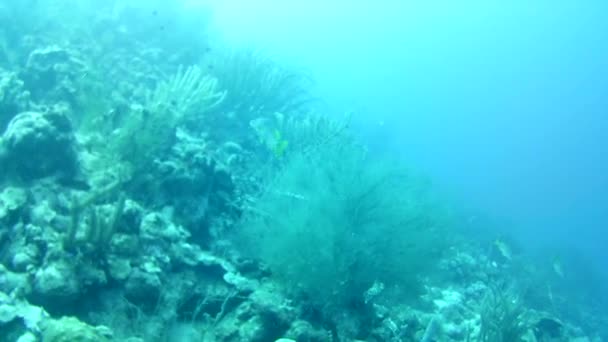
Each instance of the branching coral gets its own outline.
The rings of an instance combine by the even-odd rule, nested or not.
[[[506,288],[501,284],[494,284],[489,287],[488,292],[480,308],[481,325],[479,334],[476,341],[483,342],[496,342],[507,341],[511,342],[523,341],[525,336],[529,329],[526,323],[526,317],[527,313],[522,301],[516,294],[513,288]]]
[[[243,221],[237,240],[245,251],[269,265],[273,274],[295,293],[304,293],[316,305],[330,309],[345,310],[354,302],[364,306],[364,294],[377,280],[390,287],[398,285],[403,292],[415,293],[418,277],[431,269],[446,240],[445,223],[431,205],[416,179],[406,170],[369,157],[364,149],[342,136],[308,153],[300,152],[289,156],[282,171],[253,205]]]
[[[285,112],[295,113],[304,111],[312,99],[309,89],[310,82],[304,73],[297,72],[281,66],[261,52],[256,50],[243,50],[233,52],[218,58],[213,62],[214,68],[214,73],[220,81],[219,87],[227,91],[227,97],[222,107],[227,111],[235,112],[240,120],[246,122],[257,117],[262,113]]]
[[[108,244],[116,231],[119,220],[123,212],[125,200],[124,194],[119,193],[118,198],[109,215],[102,215],[102,207],[95,205],[100,199],[118,191],[122,184],[122,180],[117,180],[94,192],[88,194],[83,199],[75,200],[71,208],[71,222],[64,240],[64,247],[69,250],[76,248],[80,245],[89,244],[95,250],[103,250]],[[87,228],[84,233],[82,241],[77,238],[78,232],[82,222],[81,218],[83,213],[89,213],[89,218]]]
[[[177,120],[194,113],[192,112],[205,112],[222,102],[226,95],[226,91],[216,91],[218,82],[217,79],[204,74],[199,66],[194,65],[184,69],[181,65],[175,74],[167,80],[159,83],[155,90],[149,94],[145,108],[154,113],[172,114]]]
[[[203,73],[199,66],[192,66],[185,69],[180,67],[176,74],[158,85],[155,90],[150,93],[144,106],[131,108],[131,114],[126,118],[123,126],[114,140],[113,151],[120,159],[129,163],[137,170],[146,169],[155,158],[160,157],[162,151],[171,147],[175,134],[176,128],[188,121],[206,114],[223,100],[226,92],[216,91],[217,80]]]
[[[347,130],[350,120],[350,115],[347,115],[342,121],[333,120],[326,116],[310,114],[299,117],[290,116],[276,111],[273,115],[252,120],[250,124],[260,143],[278,159],[288,154],[299,153],[313,153],[316,149],[321,148],[332,141],[333,139],[343,137]]]

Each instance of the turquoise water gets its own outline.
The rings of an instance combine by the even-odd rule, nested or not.
[[[596,0],[583,3],[449,1],[109,1],[26,1],[0,4],[0,303],[7,314],[0,321],[0,341],[77,339],[67,329],[80,330],[82,341],[275,341],[283,338],[299,341],[597,341],[606,340],[608,188],[608,97],[608,5]]]
[[[594,250],[593,258],[601,259],[604,243],[603,232],[608,214],[605,193],[608,183],[606,153],[608,147],[602,140],[608,125],[604,95],[608,70],[606,43],[608,36],[605,17],[606,5],[595,0],[584,4],[546,2],[501,4],[467,1],[461,3],[437,2],[430,3],[389,1],[379,4],[364,1],[279,5],[261,1],[264,15],[250,17],[237,1],[219,5],[218,27],[232,40],[241,44],[254,42],[311,68],[326,99],[340,109],[360,112],[361,124],[374,145],[414,161],[446,186],[452,188],[468,202],[500,216],[508,217],[524,230],[522,238],[543,244],[552,240],[569,245],[576,240],[577,248]],[[573,234],[584,237],[572,239]]]

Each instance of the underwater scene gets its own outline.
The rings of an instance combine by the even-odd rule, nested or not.
[[[329,342],[427,342],[608,341],[608,141],[608,3],[598,1],[554,2],[275,0],[105,0],[1,0],[0,5],[0,342],[126,341]]]

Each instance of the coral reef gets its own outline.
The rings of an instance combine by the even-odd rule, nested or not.
[[[26,111],[30,108],[30,91],[25,90],[23,81],[19,78],[15,72],[10,72],[0,69],[0,131],[4,131],[8,123],[13,117],[19,113]]]
[[[310,341],[601,341],[606,315],[577,308],[581,315],[565,315],[563,293],[541,290],[550,287],[522,254],[500,258],[490,243],[474,240],[457,228],[463,222],[436,198],[425,180],[397,161],[370,155],[349,130],[349,116],[342,120],[317,114],[306,74],[287,68],[259,50],[211,50],[211,41],[175,2],[152,1],[139,5],[115,1],[100,3],[65,1],[44,2],[18,1],[0,4],[0,32],[0,341]]]
[[[77,172],[78,162],[74,144],[75,140],[70,120],[64,107],[58,105],[44,112],[24,112],[17,115],[10,121],[2,136],[3,163],[7,163],[6,171],[23,180],[30,180],[58,174],[65,178],[70,178]]]
[[[419,274],[429,272],[440,257],[443,246],[448,241],[447,220],[443,220],[439,211],[428,212],[429,203],[423,191],[416,191],[418,181],[404,170],[375,161],[358,146],[343,138],[337,138],[336,142],[315,153],[299,153],[292,156],[275,180],[248,213],[239,231],[242,248],[268,265],[282,282],[297,295],[300,291],[319,306],[326,315],[365,306],[364,300],[371,301],[374,283],[391,288],[394,296],[402,290],[401,297],[415,296]]]

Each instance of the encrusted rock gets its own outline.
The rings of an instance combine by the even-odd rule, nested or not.
[[[0,222],[9,225],[13,224],[15,220],[19,215],[20,212],[23,208],[27,201],[27,195],[26,191],[20,188],[12,187],[8,186],[0,194]]]
[[[108,267],[109,276],[115,280],[119,281],[123,281],[128,278],[132,271],[131,263],[128,259],[117,257],[109,257],[107,261]]]
[[[294,340],[286,339],[280,339],[275,342],[283,341],[322,342],[327,341],[331,338],[328,332],[324,330],[319,328],[315,328],[312,324],[306,321],[300,320],[295,320],[291,325],[289,329],[285,334],[285,336],[292,337]]]
[[[112,237],[110,244],[110,251],[114,254],[125,256],[132,256],[137,255],[139,248],[139,239],[135,236],[127,234],[117,233]]]
[[[123,231],[130,233],[137,233],[143,216],[144,210],[138,203],[132,200],[126,199],[122,217],[123,226],[121,227]]]
[[[24,112],[19,114],[12,119],[3,135],[2,141],[6,152],[5,158],[19,177],[26,180],[30,180],[57,174],[68,177],[73,175],[76,171],[77,161],[74,144],[74,139],[71,123],[66,111],[56,108],[45,112]]]
[[[29,280],[27,274],[21,273],[17,273],[9,271],[6,267],[0,264],[0,291],[9,293],[15,291],[22,293],[29,293],[31,290]]]
[[[45,321],[42,327],[42,333],[43,341],[48,342],[66,342],[70,341],[89,342],[99,342],[110,341],[112,338],[112,333],[110,329],[104,326],[94,327],[82,322],[75,318],[71,317],[66,317],[56,320],[51,320]]]
[[[0,69],[0,131],[3,131],[10,120],[18,113],[28,110],[30,106],[30,94],[24,87],[23,81],[20,80],[14,72],[8,72]]]
[[[150,213],[143,217],[140,227],[141,234],[141,238],[147,241],[154,241],[159,242],[159,240],[163,240],[167,242],[175,242],[183,240],[189,237],[190,234],[183,228],[175,224],[159,213]]]
[[[160,279],[157,273],[149,273],[136,267],[130,274],[125,285],[125,296],[135,303],[146,304],[157,299],[161,292],[162,284]]]
[[[49,316],[44,309],[30,304],[22,300],[18,300],[0,291],[0,331],[2,332],[1,341],[38,341],[38,339],[30,339],[36,336],[45,320],[49,320]]]
[[[87,69],[85,63],[78,58],[74,52],[55,45],[45,47],[38,48],[31,52],[27,61],[24,73],[24,80],[31,90],[34,99],[38,101],[43,101],[47,103],[53,103],[59,100],[73,100],[77,90],[76,82],[84,75]]]
[[[34,282],[34,294],[36,301],[45,302],[53,302],[59,304],[62,302],[70,302],[76,299],[80,293],[80,283],[73,266],[64,260],[50,263],[36,272]]]
[[[107,278],[105,272],[98,267],[90,263],[85,264],[80,266],[78,274],[79,279],[82,285],[86,287],[96,287],[105,285],[107,282]]]
[[[40,256],[40,252],[38,248],[34,245],[26,245],[19,249],[19,251],[14,254],[11,261],[11,265],[14,270],[21,272],[25,272],[30,270],[34,268],[38,264],[38,260]]]
[[[48,200],[43,200],[33,207],[31,211],[30,219],[33,224],[42,225],[50,225],[58,216],[57,212],[52,208]]]

